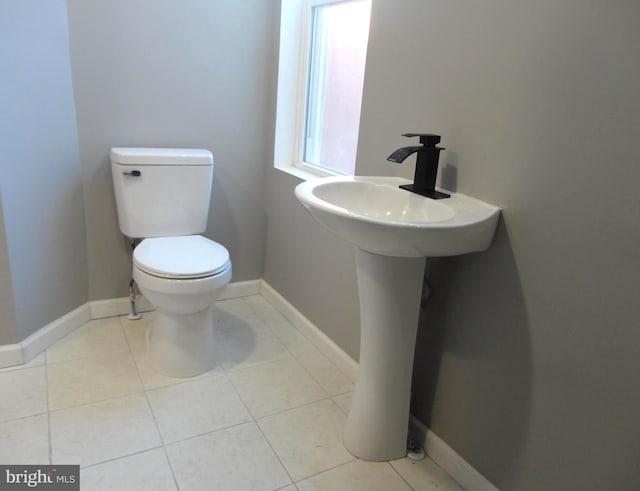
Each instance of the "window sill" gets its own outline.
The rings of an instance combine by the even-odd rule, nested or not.
[[[300,164],[297,165],[275,166],[276,169],[298,178],[304,181],[306,181],[323,177],[332,177],[345,175],[340,173],[328,171],[325,171]]]

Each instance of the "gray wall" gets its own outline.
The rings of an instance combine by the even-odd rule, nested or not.
[[[640,489],[637,458],[640,453],[640,395],[637,382],[640,377],[640,304],[640,202],[638,195],[640,148],[637,141],[640,119],[640,5],[633,0],[613,2],[460,2],[412,0],[374,0],[356,173],[413,176],[413,159],[399,166],[384,161],[391,150],[408,143],[399,133],[411,131],[439,132],[443,137],[442,173],[446,186],[505,207],[493,248],[481,254],[427,261],[427,278],[434,292],[421,320],[414,375],[414,413],[493,483],[503,490]],[[354,357],[359,338],[353,260],[349,247],[329,235],[301,211],[292,194],[297,179],[271,170],[267,184],[269,226],[264,278]]]
[[[0,83],[0,138],[2,153],[0,160],[0,181],[4,228],[7,261],[0,255],[3,273],[9,270],[13,299],[2,302],[3,326],[0,330],[0,344],[20,341],[41,327],[85,303],[87,298],[87,266],[84,218],[73,91],[70,69],[66,4],[63,0],[46,1],[24,0],[0,3],[0,61],[2,68]],[[4,327],[12,315],[4,311],[13,303],[16,328],[12,333]]]
[[[4,223],[2,205],[2,200],[0,195],[0,345],[15,343],[18,339],[17,327],[15,313],[15,307],[11,279],[11,275]]]
[[[214,183],[209,226],[206,235],[228,247],[233,263],[233,282],[262,277],[265,227],[263,187],[265,167],[270,157],[268,122],[270,118],[272,91],[271,80],[275,65],[272,47],[275,0],[219,1],[190,0],[177,2],[170,0],[69,0],[70,40],[85,198],[89,267],[89,295],[92,300],[126,295],[131,272],[129,243],[121,236],[117,222],[108,157],[111,146],[197,147],[211,149],[215,158]]]
[[[640,204],[635,194],[640,175],[637,132],[640,125],[639,8],[635,0],[615,2],[498,2],[487,3],[408,0],[374,0],[357,167],[358,174],[413,174],[410,161],[398,167],[383,160],[390,151],[407,142],[398,135],[406,131],[431,131],[443,134],[443,173],[447,186],[505,207],[492,250],[481,254],[429,261],[427,275],[434,292],[422,319],[414,375],[414,412],[491,481],[504,490],[575,489],[632,489],[640,487],[636,460],[640,450],[640,397],[638,393]],[[296,178],[269,168],[273,107],[275,1],[68,1],[69,29],[81,163],[79,159],[64,2],[0,2],[0,50],[2,63],[0,129],[3,155],[0,161],[0,272],[1,344],[15,342],[88,300],[125,295],[130,272],[129,250],[117,227],[107,155],[112,144],[209,147],[216,156],[214,195],[208,234],[231,250],[236,281],[263,277],[350,354],[357,358],[359,335],[355,272],[351,247],[321,229],[292,197]]]

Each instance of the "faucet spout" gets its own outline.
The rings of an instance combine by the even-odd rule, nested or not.
[[[399,163],[403,162],[408,156],[425,148],[425,147],[421,145],[419,146],[413,146],[405,147],[398,149],[388,156],[387,160],[392,162]]]

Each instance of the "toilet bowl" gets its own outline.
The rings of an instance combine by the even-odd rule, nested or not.
[[[148,328],[146,338],[149,359],[153,368],[163,374],[175,377],[187,377],[197,375],[211,369],[215,365],[213,330],[211,307],[230,280],[232,271],[228,251],[221,245],[204,237],[198,235],[144,239],[135,249],[133,260],[133,276],[141,292],[157,311],[155,318]]]

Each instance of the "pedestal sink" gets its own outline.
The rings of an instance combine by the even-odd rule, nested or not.
[[[385,461],[403,457],[406,453],[412,368],[425,263],[427,257],[457,255],[486,250],[492,242],[500,212],[500,208],[460,194],[452,193],[450,198],[436,201],[398,188],[401,184],[411,183],[405,179],[394,177],[345,177],[317,178],[298,185],[295,190],[296,197],[319,222],[335,234],[355,245],[361,319],[361,339],[359,365],[355,392],[344,435],[345,446],[353,455],[366,460]]]

